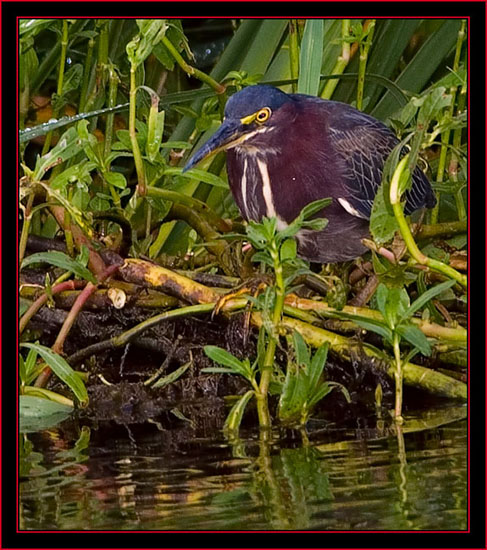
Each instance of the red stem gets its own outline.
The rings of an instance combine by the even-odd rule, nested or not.
[[[48,296],[47,293],[43,293],[40,297],[35,300],[23,315],[19,322],[19,334],[21,334],[30,320],[48,300]],[[52,295],[59,293],[66,290],[73,290],[85,286],[86,282],[79,280],[70,280],[58,284],[52,287],[51,292]]]
[[[120,267],[117,265],[112,265],[105,269],[99,278],[99,283],[96,285],[90,282],[87,283],[86,286],[79,295],[76,300],[67,316],[52,348],[55,353],[62,354],[65,340],[69,333],[79,313],[84,306],[89,297],[93,294],[99,284],[112,275]],[[34,385],[37,387],[44,387],[50,377],[52,371],[50,367],[46,367],[39,375],[36,380]]]

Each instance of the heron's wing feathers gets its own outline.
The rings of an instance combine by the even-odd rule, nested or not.
[[[369,219],[375,195],[382,180],[383,166],[389,155],[398,142],[394,134],[381,122],[355,110],[343,108],[330,116],[329,120],[328,135],[333,149],[339,157],[344,168],[346,197],[341,202],[346,210],[360,217]],[[413,184],[411,189],[407,192],[405,210],[407,214],[426,205],[431,208],[435,203],[435,198],[427,179],[420,169],[416,168],[413,175]]]
[[[369,218],[375,195],[381,182],[383,166],[388,156],[398,141],[392,132],[385,126],[379,122],[361,113],[345,110],[340,111],[339,117],[331,116],[328,135],[333,149],[338,156],[344,169],[346,197],[342,198],[350,205],[349,214],[353,208],[360,217]]]

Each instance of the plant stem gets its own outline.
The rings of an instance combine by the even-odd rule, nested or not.
[[[456,151],[460,150],[462,135],[462,128],[456,128],[453,133],[453,144],[450,162],[448,170],[451,179],[455,184],[458,180],[458,157]],[[460,188],[455,194],[455,203],[456,203],[459,220],[466,221],[467,215],[463,197],[462,191]],[[467,81],[465,80],[460,90],[457,103],[457,114],[460,115],[465,109],[467,93]],[[467,66],[467,59],[465,59],[465,66]]]
[[[293,80],[292,85],[292,90],[295,94],[297,90],[297,81],[299,74],[299,54],[298,27],[298,23],[296,19],[290,19],[289,24],[289,44],[290,66],[290,75]]]
[[[394,415],[396,422],[401,423],[403,422],[402,411],[403,389],[403,373],[401,357],[400,352],[400,337],[395,331],[394,335],[393,346],[394,351],[395,367],[395,404]]]
[[[223,94],[226,88],[213,79],[212,77],[188,64],[174,46],[167,36],[163,36],[162,39],[163,44],[164,44],[176,61],[181,68],[189,75],[199,79],[209,85],[218,94]]]
[[[359,48],[360,48],[357,93],[357,109],[362,110],[366,68],[369,50],[372,42],[375,26],[375,20],[368,20],[364,25],[364,30],[370,27],[370,30],[364,42],[361,42]]]
[[[107,107],[111,108],[116,105],[117,93],[118,89],[119,79],[114,67],[110,65],[109,70],[109,87]],[[106,118],[105,137],[104,152],[105,158],[110,154],[113,137],[113,128],[115,113],[109,113]]]
[[[88,42],[87,51],[85,60],[84,65],[83,77],[80,95],[79,106],[79,113],[82,113],[85,107],[89,84],[92,71],[91,69],[95,40],[91,37]]]
[[[136,84],[135,75],[137,67],[133,62],[130,69],[130,92],[129,99],[130,97],[129,112],[129,131],[133,152],[138,181],[137,191],[140,196],[145,196],[147,191],[146,181],[144,167],[142,158],[136,135],[136,95],[137,91]]]
[[[27,204],[24,210],[23,209],[24,217],[19,245],[19,265],[21,264],[26,250],[28,236],[32,218],[32,208],[35,196],[33,191],[29,196],[27,200]]]
[[[390,200],[401,234],[410,254],[415,261],[432,269],[438,271],[455,280],[461,284],[465,289],[467,286],[467,277],[443,262],[430,258],[422,253],[414,240],[409,226],[404,214],[400,201],[399,183],[402,174],[409,160],[409,153],[399,162],[392,178],[390,186]]]
[[[76,299],[76,300],[64,321],[56,340],[52,347],[52,351],[62,356],[64,343],[69,333],[75,322],[78,315],[88,299],[97,289],[97,285],[90,282],[88,282]],[[35,387],[44,387],[47,383],[51,375],[52,371],[50,367],[45,367],[35,381]],[[119,267],[115,265],[111,265],[106,269],[104,273],[99,279],[99,283],[110,277]]]
[[[70,212],[66,208],[64,215],[64,227],[63,227],[65,235],[67,252],[70,257],[74,257],[75,254],[73,236],[71,226],[71,216]],[[72,188],[73,187],[69,186],[68,191],[68,200],[71,201],[72,199]]]
[[[62,25],[61,54],[59,64],[59,69],[57,87],[57,94],[58,98],[62,95],[66,58],[67,49],[68,43],[68,23],[66,19],[63,18]],[[52,130],[46,136],[46,137],[41,154],[41,156],[45,155],[48,151],[50,147],[52,138]],[[53,117],[57,119],[58,113],[58,109],[53,109]]]
[[[349,62],[350,58],[350,52],[351,44],[346,40],[349,36],[350,32],[350,19],[342,19],[342,49],[341,54],[338,58],[334,68],[333,67],[332,74],[335,75],[342,74]],[[327,82],[321,95],[322,98],[326,99],[330,99],[338,83],[338,79],[329,79]]]
[[[451,235],[455,235],[461,233],[466,233],[468,229],[466,219],[462,219],[458,221],[444,222],[433,225],[420,225],[416,234],[417,239],[440,237],[443,237]]]
[[[285,296],[285,288],[281,262],[280,263],[279,252],[274,242],[270,251],[274,266],[275,282],[275,300],[272,318],[272,327],[275,334],[270,334],[270,338],[266,350],[259,387],[259,394],[257,394],[257,407],[259,419],[259,425],[264,428],[271,427],[271,421],[268,406],[268,391],[273,369],[276,349],[279,336],[279,327],[281,322]]]
[[[119,81],[119,78],[113,66],[110,66],[108,70],[109,76],[109,83],[108,102],[107,107],[111,108],[116,105],[117,94]],[[115,113],[109,113],[106,118],[105,132],[104,155],[106,160],[110,153],[113,139],[114,121]],[[115,205],[120,207],[120,198],[113,185],[108,184],[109,189]],[[106,170],[110,171],[110,163],[106,162]]]
[[[446,158],[449,147],[450,135],[451,131],[448,129],[441,134],[441,147],[436,179],[437,183],[443,183],[446,165]],[[457,72],[459,67],[459,63],[462,45],[465,35],[466,21],[462,19],[462,23],[458,34],[455,55],[452,70],[453,73]],[[452,120],[454,110],[455,98],[457,91],[457,86],[450,87],[451,103],[443,116],[443,120]],[[438,219],[440,199],[439,192],[438,193],[438,199],[437,203],[431,212],[431,223],[437,223]],[[462,200],[462,207],[463,205],[463,198]]]

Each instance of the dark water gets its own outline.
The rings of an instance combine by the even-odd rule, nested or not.
[[[260,441],[257,433],[230,443],[218,434],[210,438],[181,436],[181,431],[163,431],[154,423],[135,428],[65,429],[61,427],[35,434],[25,434],[21,458],[21,530],[61,529],[78,530],[118,529],[142,530],[465,530],[467,526],[467,427],[464,407],[449,407],[424,414],[409,415],[399,433],[388,421],[379,421],[374,429],[320,430],[311,433],[309,443],[298,433],[270,443]]]

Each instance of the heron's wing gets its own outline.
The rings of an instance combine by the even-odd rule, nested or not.
[[[362,113],[344,108],[329,118],[328,136],[333,150],[340,159],[344,171],[343,175],[345,179],[344,184],[346,195],[340,202],[349,213],[368,219],[377,190],[381,182],[384,163],[392,150],[397,145],[398,140],[386,126],[372,118]]]
[[[374,199],[382,179],[382,173],[384,164],[392,150],[398,143],[396,136],[381,122],[365,114],[343,105],[329,116],[328,136],[335,154],[339,157],[344,168],[344,187],[347,195],[339,202],[350,214],[369,219]],[[430,185],[426,177],[418,167],[413,174],[413,184],[411,189],[407,192],[405,210],[407,214],[424,206],[432,207],[436,202]]]

